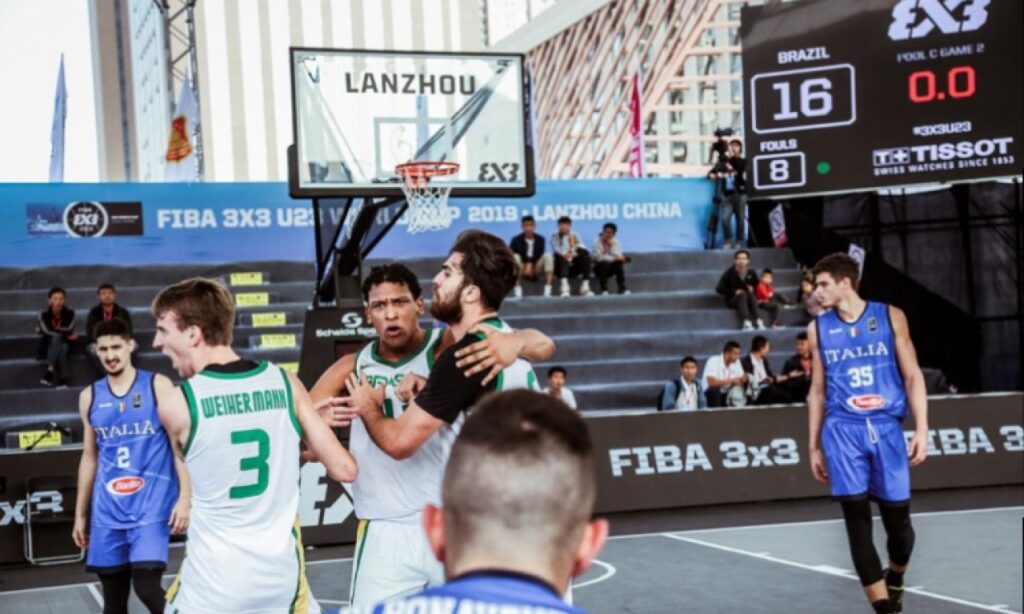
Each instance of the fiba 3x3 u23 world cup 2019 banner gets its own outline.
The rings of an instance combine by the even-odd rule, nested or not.
[[[290,199],[285,183],[129,184],[0,184],[0,266],[21,267],[78,264],[137,264],[288,260],[314,261],[314,216],[311,201]],[[446,230],[409,235],[402,218],[371,254],[377,258],[443,256],[459,233],[473,227],[509,239],[518,233],[523,215],[535,216],[538,233],[547,238],[555,231],[558,217],[572,217],[574,229],[589,248],[606,222],[617,224],[620,239],[627,253],[702,249],[711,204],[712,184],[705,179],[647,179],[633,180],[538,181],[536,195],[526,198],[477,198],[452,200],[453,224]],[[342,202],[332,201],[323,205],[320,218],[327,229],[337,227],[343,210]]]

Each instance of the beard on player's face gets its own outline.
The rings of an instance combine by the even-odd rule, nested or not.
[[[433,289],[433,299],[430,306],[430,314],[436,319],[449,325],[457,323],[463,318],[463,311],[460,299],[464,284],[461,284],[446,296],[442,296],[437,285]]]

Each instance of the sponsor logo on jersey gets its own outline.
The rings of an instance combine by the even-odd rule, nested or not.
[[[870,317],[867,322],[869,332],[877,332],[878,326],[877,319],[874,317]]]
[[[865,411],[880,409],[885,406],[885,400],[883,396],[876,394],[865,394],[867,395],[852,396],[847,401],[848,406],[858,410]]]
[[[135,392],[132,397],[132,405],[134,409],[140,409],[142,406],[142,392]]]
[[[144,478],[136,476],[125,476],[110,480],[106,485],[108,493],[118,496],[124,496],[133,494],[141,490],[145,484]]]

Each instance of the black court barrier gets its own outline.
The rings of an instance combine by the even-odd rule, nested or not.
[[[812,479],[808,459],[808,423],[805,405],[598,417],[587,419],[596,449],[599,493],[597,507],[600,513],[757,501],[777,500],[829,496],[828,487]],[[1024,395],[1017,393],[944,397],[929,399],[929,454],[926,462],[912,470],[911,479],[914,490],[1024,483]],[[915,432],[912,418],[903,425],[908,438]]]
[[[587,417],[595,447],[599,485],[598,512],[603,513],[728,503],[790,499],[828,496],[828,487],[812,480],[807,459],[807,414],[805,406],[779,406],[775,407],[594,417]],[[912,470],[912,487],[918,490],[1024,483],[1024,393],[937,397],[929,400],[930,451],[926,463]],[[34,477],[76,477],[81,444],[46,450],[0,452],[0,564],[23,561],[23,535],[26,507],[25,481]],[[356,524],[349,490],[330,480],[319,462],[302,464],[299,512],[306,546],[354,542]],[[70,524],[61,522],[36,526],[37,544],[45,553],[62,553],[72,549]],[[42,519],[75,510],[74,492],[50,489],[31,494]],[[914,431],[911,419],[904,425],[908,437]]]

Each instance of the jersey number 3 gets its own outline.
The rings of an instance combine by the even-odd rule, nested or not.
[[[269,467],[267,463],[270,453],[270,437],[263,429],[250,429],[231,432],[231,441],[233,445],[257,444],[257,455],[240,458],[239,467],[241,472],[256,471],[256,482],[250,484],[232,487],[229,492],[229,498],[234,499],[239,499],[257,496],[263,493],[268,487],[269,475]]]

